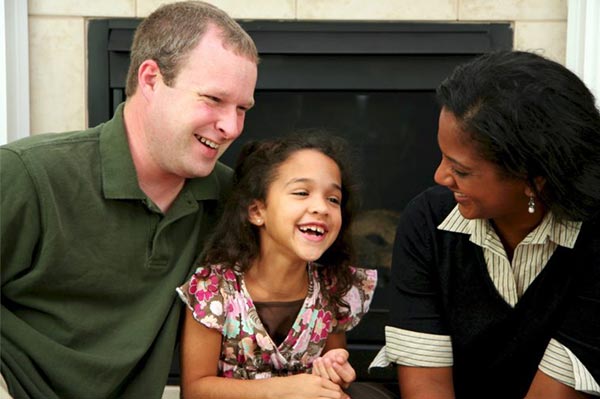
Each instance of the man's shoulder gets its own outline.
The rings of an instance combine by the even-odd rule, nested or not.
[[[98,127],[87,129],[86,130],[57,133],[52,133],[38,134],[18,140],[0,147],[1,148],[21,155],[31,151],[38,152],[36,151],[45,152],[51,147],[64,148],[77,146],[83,143],[98,142],[101,129]]]
[[[233,170],[228,166],[220,162],[217,162],[214,169],[213,174],[217,180],[222,192],[227,193],[230,191],[233,183]]]

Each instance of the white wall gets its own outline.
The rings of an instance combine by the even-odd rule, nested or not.
[[[28,136],[30,132],[29,120],[30,116],[29,107],[29,76],[28,53],[29,49],[28,40],[28,5],[26,1],[20,0],[0,0],[0,19],[3,23],[0,32],[0,145],[16,139]]]

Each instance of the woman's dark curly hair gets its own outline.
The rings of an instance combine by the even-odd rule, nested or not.
[[[234,186],[225,206],[223,214],[200,259],[201,264],[219,264],[226,268],[235,269],[245,273],[260,253],[259,229],[248,221],[248,211],[251,204],[256,200],[265,202],[270,184],[276,179],[279,167],[292,155],[301,150],[310,149],[318,151],[330,158],[336,163],[340,171],[342,182],[342,194],[341,207],[342,225],[337,238],[316,263],[322,266],[318,269],[324,288],[335,285],[335,289],[325,292],[336,305],[348,308],[341,297],[350,289],[352,279],[349,267],[355,259],[350,229],[355,207],[354,191],[355,187],[351,180],[350,157],[347,142],[340,138],[323,132],[313,131],[304,131],[280,138],[249,142],[244,145],[236,163],[234,177]]]
[[[506,176],[527,180],[541,201],[559,218],[580,221],[595,219],[600,215],[600,115],[592,94],[581,80],[564,66],[533,53],[514,51],[502,51],[484,55],[458,67],[438,88],[437,95],[440,104],[455,116],[468,140],[473,142],[483,158],[497,165]],[[545,183],[539,193],[535,184],[535,177],[543,177]]]

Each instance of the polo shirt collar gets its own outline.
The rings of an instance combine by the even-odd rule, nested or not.
[[[100,149],[103,190],[105,198],[112,199],[137,199],[144,200],[148,198],[139,186],[136,172],[128,143],[123,116],[125,102],[118,106],[112,119],[102,126],[100,136]],[[214,171],[209,176],[202,178],[188,179],[182,191],[193,197],[196,201],[218,199],[221,187]]]
[[[569,248],[573,248],[581,229],[582,222],[578,221],[573,221],[561,220],[557,218],[549,211],[540,224],[531,232],[530,232],[521,243],[526,245],[531,244],[544,244],[549,240],[560,246]],[[471,235],[470,240],[480,246],[487,246],[498,241],[497,235],[488,220],[482,219],[474,219],[470,220],[465,218],[461,215],[457,205],[437,228],[441,230]]]

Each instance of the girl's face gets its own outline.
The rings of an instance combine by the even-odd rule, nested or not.
[[[468,219],[492,219],[497,222],[505,221],[510,222],[518,221],[532,216],[527,213],[529,197],[531,191],[525,180],[511,178],[504,176],[496,165],[482,158],[478,153],[474,145],[465,140],[465,135],[461,130],[454,115],[446,109],[442,109],[439,120],[438,143],[443,156],[434,176],[436,183],[446,187],[453,191],[461,214]]]
[[[249,209],[250,222],[260,227],[260,237],[261,257],[276,257],[285,261],[303,263],[317,260],[333,243],[337,237],[342,223],[341,212],[342,190],[341,173],[335,161],[317,150],[305,149],[294,153],[278,167],[275,178],[268,189],[265,204],[257,200]]]

